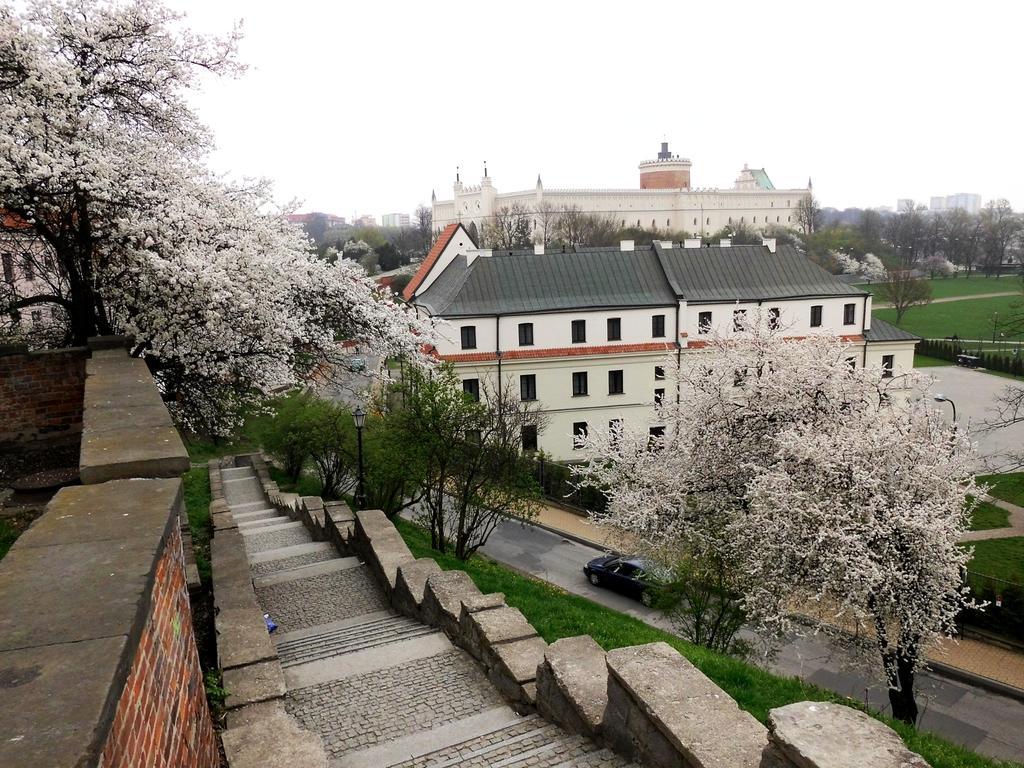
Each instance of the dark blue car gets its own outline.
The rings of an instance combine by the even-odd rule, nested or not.
[[[591,584],[607,588],[639,600],[645,605],[651,605],[656,592],[667,581],[664,569],[639,557],[608,555],[592,559],[582,568]]]

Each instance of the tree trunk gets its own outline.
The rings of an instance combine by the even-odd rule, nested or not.
[[[910,725],[915,725],[918,717],[918,712],[914,692],[914,682],[915,676],[912,660],[899,658],[895,662],[895,668],[890,672],[889,689],[889,698],[894,718]]]

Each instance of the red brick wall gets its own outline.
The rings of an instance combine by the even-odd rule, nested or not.
[[[206,700],[201,668],[194,640],[180,532],[175,526],[158,563],[148,614],[103,751],[101,765],[105,768],[213,768],[219,765],[219,754]]]
[[[7,442],[27,443],[36,440],[81,433],[86,352],[83,348],[4,355],[0,356],[0,444]]]
[[[646,171],[641,173],[640,178],[640,185],[641,189],[672,189],[689,188],[690,184],[690,171]]]

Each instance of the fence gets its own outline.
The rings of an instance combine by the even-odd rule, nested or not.
[[[968,609],[962,612],[959,618],[959,622],[1019,640],[1024,637],[1024,585],[969,571],[966,578],[971,595],[976,601],[989,603],[983,610]]]
[[[590,487],[577,488],[573,482],[571,465],[563,464],[540,457],[532,460],[534,477],[541,487],[545,496],[552,501],[587,512],[604,512],[607,506],[607,498],[600,490]]]

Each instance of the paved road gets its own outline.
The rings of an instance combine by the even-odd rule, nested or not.
[[[918,681],[919,705],[923,713],[921,727],[983,754],[1002,759],[1024,761],[1024,703],[930,674],[921,674]],[[589,584],[581,573],[583,564],[599,554],[600,550],[574,542],[535,526],[504,522],[494,532],[482,552],[492,558],[555,584],[571,592],[665,629],[672,629],[660,613],[637,602]],[[872,708],[888,710],[888,702],[884,686],[859,671],[844,668],[842,653],[821,638],[796,638],[780,645],[767,668],[776,673],[797,676],[835,692],[867,702]]]
[[[966,300],[992,298],[1007,296],[1016,296],[1020,294],[1019,290],[1010,291],[992,292],[979,294],[936,298],[930,301],[931,304],[953,302]],[[888,309],[894,306],[890,303],[872,303],[873,309]]]
[[[1024,381],[1016,381],[977,370],[952,365],[932,367],[920,370],[937,379],[931,389],[935,393],[941,393],[955,402],[958,422],[970,428],[972,436],[977,443],[980,457],[995,470],[1001,465],[997,456],[1009,450],[1020,451],[1024,443],[1024,422],[1011,427],[987,432],[980,431],[984,421],[995,416],[991,409],[999,394],[1008,386],[1024,386]],[[951,418],[952,410],[948,404],[936,403],[945,410],[947,419]]]

